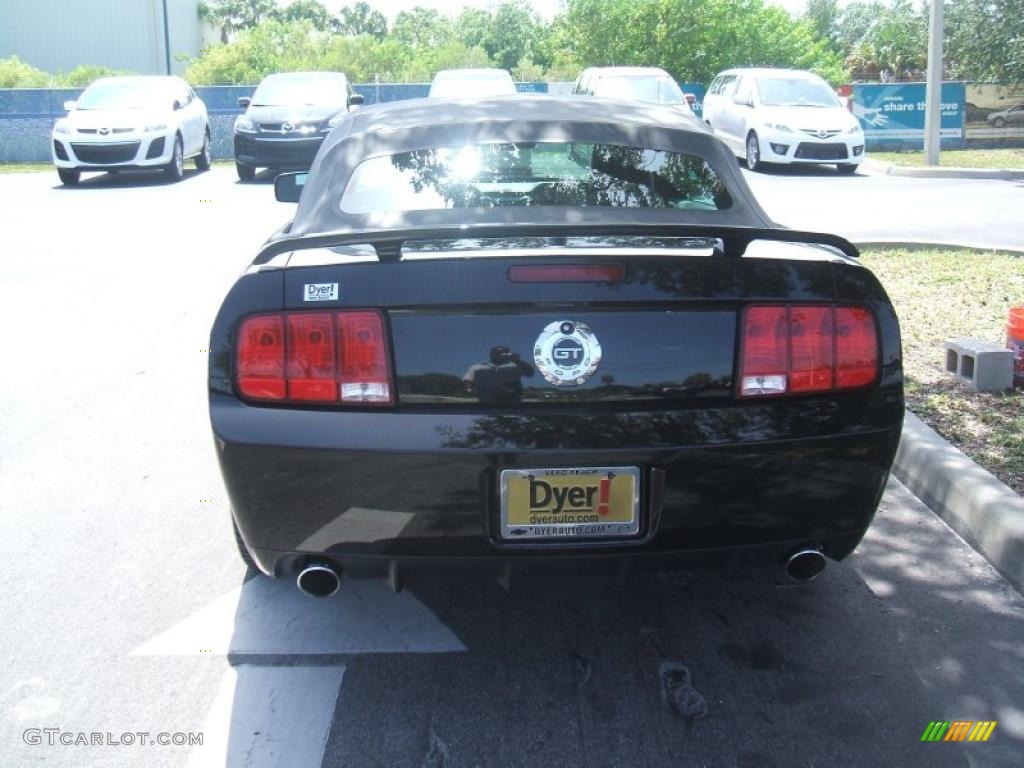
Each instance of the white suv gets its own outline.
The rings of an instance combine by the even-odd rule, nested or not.
[[[210,126],[206,106],[183,79],[169,76],[107,77],[93,82],[81,95],[77,102],[65,102],[69,114],[55,123],[52,136],[52,156],[63,184],[77,185],[82,171],[114,171],[128,169],[160,168],[170,180],[182,179],[184,160],[193,156],[198,170],[207,170],[210,166]]]
[[[835,163],[840,173],[853,174],[864,158],[865,140],[863,131],[857,119],[848,111],[828,84],[819,76],[807,71],[778,69],[732,69],[723,72],[713,79],[704,98],[703,117],[716,135],[730,145],[738,157],[745,158],[749,170],[755,170],[767,163]]]

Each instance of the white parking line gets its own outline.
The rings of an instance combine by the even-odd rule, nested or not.
[[[345,580],[336,596],[320,600],[302,594],[291,581],[256,577],[217,599],[201,610],[134,650],[132,656],[254,654],[315,655],[404,652],[421,653],[464,652],[466,647],[427,607],[407,591],[394,595],[383,580]]]
[[[292,768],[320,768],[344,671],[344,666],[320,667],[263,667],[243,665],[228,669],[222,680],[213,705],[203,726],[204,743],[192,751],[187,768],[265,768],[288,766]]]

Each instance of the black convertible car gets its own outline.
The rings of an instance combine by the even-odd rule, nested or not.
[[[326,139],[309,174],[278,177],[278,199],[300,199],[294,220],[270,239],[224,300],[212,332],[208,390],[213,430],[243,559],[268,575],[294,578],[310,594],[332,594],[342,573],[387,575],[395,586],[416,567],[452,564],[492,568],[498,575],[550,564],[574,569],[644,564],[780,564],[792,578],[803,581],[854,550],[874,515],[897,447],[904,411],[899,325],[888,297],[851,244],[833,235],[781,229],[757,205],[728,148],[699,125],[682,124],[670,109],[607,100],[520,96],[479,101],[419,100],[367,108],[345,118]]]

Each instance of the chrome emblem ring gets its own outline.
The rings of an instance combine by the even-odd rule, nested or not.
[[[556,386],[578,386],[584,384],[596,371],[601,361],[602,352],[600,344],[596,336],[586,324],[578,321],[560,320],[548,324],[539,335],[534,346],[534,360],[538,369],[546,381]]]

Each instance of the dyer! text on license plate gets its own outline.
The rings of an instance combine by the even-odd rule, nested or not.
[[[521,541],[560,538],[609,538],[635,536],[639,530],[639,506],[640,472],[638,467],[577,467],[503,470],[500,476],[501,514],[501,537]]]

